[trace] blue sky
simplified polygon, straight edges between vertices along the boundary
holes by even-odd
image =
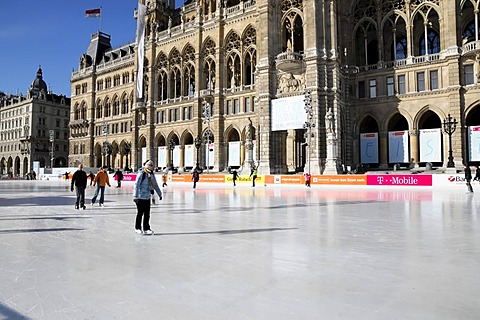
[[[137,0],[51,0],[47,1],[29,0],[13,0],[2,3],[2,17],[0,21],[0,90],[8,94],[26,93],[36,76],[36,72],[40,64],[43,71],[43,77],[50,89],[57,94],[64,94],[69,97],[71,90],[69,80],[73,69],[77,70],[80,56],[87,50],[91,34],[99,30],[101,21],[101,31],[111,35],[111,43],[114,48],[135,40],[136,21],[133,17],[134,10],[137,6]],[[101,8],[103,18],[85,18],[85,10]],[[176,0],[178,4],[183,4],[182,0]]]

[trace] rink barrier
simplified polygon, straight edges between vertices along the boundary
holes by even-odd
[[[463,174],[366,174],[362,175],[313,175],[311,178],[311,185],[355,186],[365,185],[366,186],[384,186],[427,187],[465,187],[466,182]],[[256,185],[305,185],[305,180],[302,175],[259,175],[256,180]],[[221,183],[233,185],[232,175],[214,174],[201,174],[199,183]],[[168,177],[168,182],[175,182],[192,183],[191,175],[187,174],[170,174]],[[251,177],[247,175],[239,175],[236,182],[237,185],[251,185],[252,181]],[[40,176],[40,180],[63,180],[62,176],[57,174],[47,175],[45,174]],[[124,174],[123,182],[134,182],[136,178],[136,174]],[[117,178],[110,174],[110,180],[114,182]],[[479,181],[472,181],[473,186],[480,185]],[[160,181],[160,175],[156,174],[157,181]]]

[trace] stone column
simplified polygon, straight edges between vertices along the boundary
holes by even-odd
[[[409,130],[410,142],[410,160],[411,164],[413,163],[415,167],[418,167],[419,157],[419,155],[418,150],[419,152],[418,143],[418,131],[416,130],[411,130],[410,132]]]
[[[327,147],[326,149],[327,153],[324,174],[338,174],[338,142],[335,131],[335,120],[334,115],[331,108],[326,112],[325,118]]]
[[[296,131],[293,129],[291,129],[287,131],[286,144],[286,163],[288,172],[295,172],[296,168],[295,160],[296,144]]]
[[[386,131],[383,131],[379,132],[379,154],[380,157],[379,162],[380,160],[379,168],[382,169],[387,169],[388,167],[388,149],[387,136],[388,136]]]

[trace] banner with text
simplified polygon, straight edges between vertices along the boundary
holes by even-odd
[[[378,133],[360,133],[360,139],[361,163],[378,163]]]
[[[373,174],[371,175],[367,175],[367,185],[376,186],[432,186],[432,175],[422,175],[418,174],[410,175],[395,175],[391,174],[379,175]]]
[[[185,161],[184,166],[187,167],[194,167],[195,163],[194,162],[194,145],[185,145]]]
[[[408,163],[410,158],[409,155],[409,149],[408,145],[409,139],[408,130],[403,131],[395,131],[389,132],[389,163]]]
[[[167,161],[167,147],[165,146],[159,146],[158,149],[158,159],[157,166],[162,168],[168,166]]]
[[[480,161],[480,126],[469,126],[468,128],[469,150],[469,161]]]
[[[274,131],[294,129],[302,129],[307,119],[306,113],[304,109],[305,108],[304,95],[285,98],[280,98],[271,100],[271,130]]]
[[[442,151],[441,135],[441,131],[440,127],[435,129],[423,129],[419,130],[420,142],[419,140],[420,146],[420,162],[440,162],[442,161],[441,157]]]
[[[228,143],[228,165],[231,166],[240,166],[240,141],[233,141]]]

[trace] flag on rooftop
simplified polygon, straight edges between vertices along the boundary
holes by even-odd
[[[85,15],[87,18],[90,17],[100,17],[100,13],[101,9],[99,8],[95,8],[97,9],[93,9],[87,10],[85,11]]]

